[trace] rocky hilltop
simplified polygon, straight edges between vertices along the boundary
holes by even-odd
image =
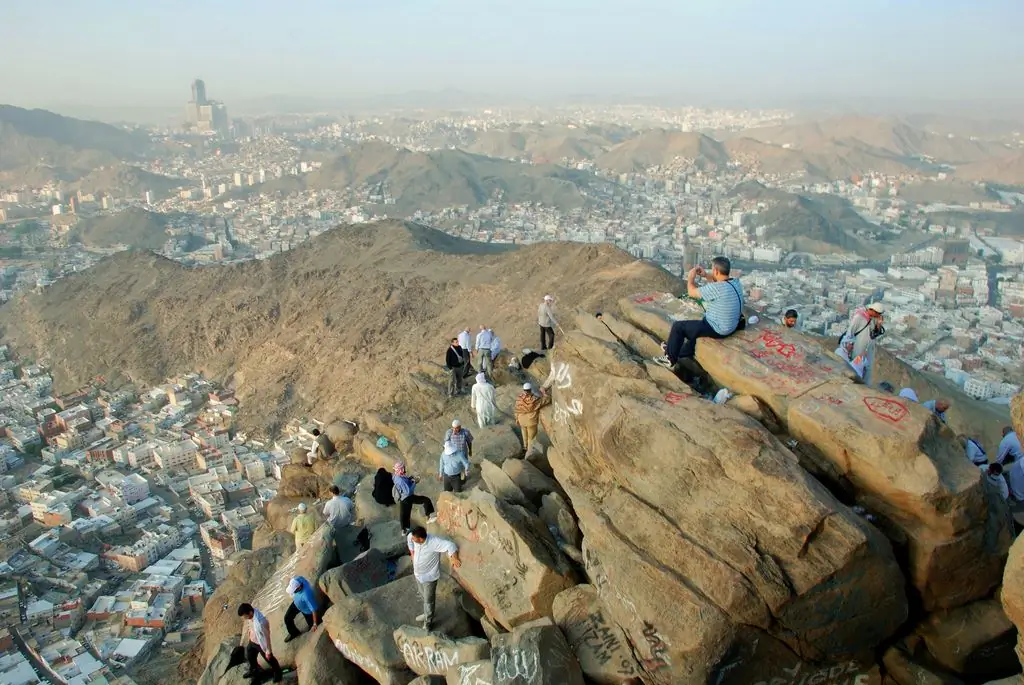
[[[674,317],[693,314],[689,306],[663,291],[646,291],[622,298],[597,319],[586,309],[564,314],[566,336],[524,376],[553,393],[553,405],[543,413],[542,438],[523,454],[510,417],[521,378],[497,371],[499,423],[479,430],[466,493],[439,493],[433,478],[440,443],[451,416],[470,416],[465,398],[413,420],[401,405],[329,429],[341,457],[314,467],[288,466],[264,528],[255,537],[260,550],[236,557],[234,572],[207,605],[204,684],[240,682],[240,669],[224,669],[239,628],[233,603],[252,596],[277,627],[286,606],[282,586],[294,573],[316,578],[327,609],[324,630],[273,647],[282,662],[298,664],[298,683],[564,684],[569,683],[898,685],[980,683],[1018,673],[1014,627],[1000,603],[1003,570],[1012,538],[1007,509],[955,446],[954,433],[921,407],[859,385],[815,340],[765,322],[723,341],[701,341],[697,359],[715,382],[739,393],[723,406],[704,400],[670,372],[649,361]],[[372,472],[398,460],[426,478],[421,489],[438,504],[438,520],[427,529],[457,541],[463,565],[444,572],[438,593],[438,624],[430,634],[414,626],[419,604],[394,509],[378,506],[371,497]],[[287,531],[292,506],[322,495],[332,481],[353,489],[360,522],[371,534],[371,549],[362,554],[350,540],[335,549],[321,539],[293,552]],[[441,371],[425,375],[418,392],[433,395],[445,380]],[[268,576],[267,556],[281,555],[277,571]]]
[[[0,324],[18,351],[54,349],[50,362],[65,385],[120,368],[146,381],[194,367],[234,381],[249,427],[267,426],[303,408],[334,422],[326,430],[339,456],[306,469],[302,450],[293,456],[250,551],[235,555],[228,578],[205,605],[205,644],[181,665],[183,674],[203,685],[241,685],[243,668],[227,668],[242,627],[234,608],[248,600],[268,615],[277,659],[296,667],[298,685],[355,684],[545,685],[646,683],[650,685],[867,685],[978,684],[1019,674],[1014,621],[1024,620],[1024,605],[1016,590],[1024,576],[1024,550],[1013,549],[1009,511],[956,446],[956,431],[998,432],[998,424],[976,424],[968,398],[954,395],[949,427],[920,406],[858,384],[822,342],[764,321],[723,341],[701,340],[697,358],[712,387],[729,387],[737,395],[723,405],[705,400],[670,371],[651,362],[674,319],[698,315],[693,306],[672,296],[677,280],[608,246],[540,245],[520,248],[467,243],[409,223],[340,228],[291,253],[260,263],[190,270],[143,253],[117,255],[93,270],[5,307]],[[511,349],[533,344],[535,302],[548,291],[561,297],[561,328],[554,352],[517,375],[500,363],[494,374],[499,411],[495,426],[473,427],[468,397],[443,400],[445,372],[437,361],[453,331],[485,322],[493,325]],[[395,507],[380,506],[371,496],[374,472],[400,461],[423,480],[418,491],[437,503],[437,521],[427,522],[417,506],[413,521],[458,542],[463,563],[457,570],[444,563],[433,633],[415,626],[421,606]],[[325,525],[299,550],[288,532],[296,504],[322,501],[333,482],[354,495],[358,521],[334,546]],[[441,493],[434,477],[445,430],[458,416],[477,438],[465,493]],[[285,585],[296,574],[314,581],[326,608],[323,628],[284,643]],[[554,403],[542,413],[541,437],[524,452],[512,416],[523,380],[549,388]],[[368,531],[370,549],[361,549],[356,534]]]

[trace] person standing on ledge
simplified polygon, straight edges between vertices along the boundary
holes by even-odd
[[[322,618],[314,590],[307,579],[302,576],[295,576],[288,582],[287,591],[292,600],[285,614],[284,622],[288,635],[285,639],[286,644],[298,637],[301,633],[295,624],[295,618],[301,613],[304,617],[311,631],[315,631],[322,622]]]
[[[413,561],[413,570],[422,599],[424,611],[414,619],[421,622],[425,630],[430,630],[434,617],[437,584],[440,578],[440,556],[443,552],[448,556],[454,569],[458,569],[461,565],[457,545],[450,539],[436,535],[429,535],[424,527],[418,526],[407,535],[407,546]]]
[[[540,396],[534,394],[532,383],[524,383],[523,391],[517,398],[514,409],[515,419],[521,430],[524,452],[529,450],[530,445],[537,436],[540,412],[544,407],[551,403],[551,397],[543,387]]]
[[[538,324],[540,329],[541,349],[543,351],[553,348],[555,335],[554,328],[558,323],[554,316],[554,298],[550,295],[545,295],[542,302],[538,308]]]
[[[304,502],[300,502],[297,508],[298,512],[297,516],[293,519],[290,529],[294,537],[295,545],[297,549],[302,547],[318,528],[316,521],[312,514],[307,512],[307,506]]]
[[[459,451],[451,441],[446,441],[439,461],[438,474],[438,479],[443,485],[443,492],[462,492],[463,484],[467,477],[470,467],[470,463],[463,452]]]
[[[491,348],[494,337],[493,330],[482,324],[475,340],[475,351],[479,358],[479,371],[488,375],[492,375],[492,359]]]
[[[404,535],[409,532],[411,524],[411,517],[412,507],[416,504],[420,504],[423,508],[424,513],[428,518],[428,523],[434,523],[437,519],[432,502],[428,497],[414,494],[417,480],[407,474],[405,465],[401,462],[395,462],[392,478],[394,490],[400,506],[400,524]]]
[[[496,413],[496,392],[494,386],[487,382],[487,376],[482,372],[477,374],[475,383],[471,390],[471,408],[476,414],[478,427],[482,429],[494,422]]]
[[[453,338],[447,351],[445,364],[446,368],[449,372],[448,397],[451,398],[461,394],[463,379],[467,365],[469,352],[461,346],[458,338]]]
[[[882,302],[870,303],[866,308],[858,307],[851,315],[846,333],[842,337],[837,352],[841,352],[840,356],[845,358],[863,380],[866,385],[871,385],[872,381],[874,356],[875,340],[885,333],[884,322],[885,307]]]
[[[702,301],[706,313],[702,319],[677,321],[673,323],[667,343],[663,345],[665,355],[654,360],[670,368],[674,367],[680,359],[693,358],[697,342],[700,337],[724,338],[735,332],[739,327],[742,315],[743,301],[742,286],[738,280],[730,277],[731,264],[728,258],[720,256],[712,259],[712,270],[710,275],[700,266],[692,267],[687,276],[687,295],[691,298]],[[699,277],[705,277],[709,282],[698,287],[695,280]]]

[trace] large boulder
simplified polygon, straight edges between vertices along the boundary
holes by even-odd
[[[462,566],[454,572],[463,586],[486,610],[489,616],[508,629],[543,616],[550,616],[552,602],[558,593],[576,583],[572,570],[542,521],[521,507],[498,500],[493,495],[475,489],[468,494],[443,493],[438,501],[438,522],[443,531],[454,539],[459,546]]]
[[[394,631],[394,638],[409,668],[419,675],[446,675],[449,670],[460,665],[490,658],[490,644],[487,640],[477,637],[469,637],[454,639],[438,633],[411,626],[402,626]]]
[[[447,675],[447,685],[492,685],[496,684],[493,661],[488,660],[479,661],[460,665],[450,670]]]
[[[698,343],[696,359],[718,384],[762,401],[795,440],[812,446],[821,463],[813,470],[834,488],[843,489],[880,520],[881,527],[903,548],[908,559],[910,580],[927,609],[954,607],[987,596],[998,583],[1002,564],[1011,539],[1004,515],[990,516],[983,483],[976,468],[964,459],[952,434],[924,407],[855,383],[850,367],[806,336],[774,324],[762,323],[723,339],[703,339]],[[673,319],[701,317],[699,306],[661,292],[628,298],[620,302],[629,320],[659,336],[667,337]]]
[[[1017,634],[1013,625],[1006,616],[999,602],[992,598],[971,603],[954,609],[941,611],[931,614],[917,632],[922,638],[933,659],[948,670],[961,676],[990,679],[1012,675],[1020,669],[1014,650]]]
[[[542,618],[519,626],[511,632],[495,636],[492,645],[492,661],[494,665],[494,685],[584,685],[582,672],[561,631],[549,618]]]
[[[578,332],[572,332],[552,363],[553,410],[545,422],[553,444],[548,456],[559,482],[570,498],[584,536],[584,566],[613,621],[623,628],[650,683],[712,683],[730,668],[732,655],[771,635],[809,662],[837,663],[871,649],[896,631],[908,614],[903,578],[887,540],[803,471],[793,454],[762,426],[741,412],[688,395],[662,392],[654,382],[632,374],[613,376],[607,370],[624,363],[622,350],[586,345],[587,357],[571,355]]]
[[[333,444],[336,451],[343,455],[351,452],[353,439],[358,432],[358,425],[352,422],[342,420],[330,423],[325,427],[324,431]]]
[[[883,664],[888,678],[896,685],[964,685],[964,681],[940,668],[915,657],[899,646],[894,646],[887,650],[883,658]]]
[[[488,460],[484,460],[481,464],[481,477],[488,491],[498,499],[513,504],[527,506],[529,502],[521,489],[513,481],[503,468]]]
[[[422,612],[422,603],[415,578],[410,576],[395,581],[361,594],[343,598],[328,610],[324,620],[325,626],[339,651],[382,685],[404,685],[415,677],[394,637],[395,631],[402,626],[416,625],[416,616]],[[460,591],[454,583],[443,577],[437,588],[434,630],[454,639],[471,636],[470,621],[458,602]]]
[[[554,621],[562,631],[584,674],[589,680],[602,685],[619,685],[623,680],[641,675],[640,668],[633,656],[631,647],[623,631],[607,616],[602,602],[595,588],[590,585],[579,585],[562,592],[556,597],[552,608]]]
[[[334,603],[346,596],[362,593],[383,585],[390,581],[387,566],[387,559],[381,550],[372,548],[360,554],[354,559],[339,566],[331,569],[322,574],[318,582],[320,590]]]
[[[1024,436],[1024,393],[1018,393],[1013,399],[1011,403],[1011,413],[1012,425],[1018,436]]]
[[[558,487],[554,480],[545,475],[535,466],[527,461],[520,459],[506,459],[500,469],[508,476],[532,505],[539,506],[544,495],[558,491]]]
[[[1016,649],[1019,660],[1024,664],[1024,641],[1020,636],[1024,635],[1024,535],[1017,538],[1010,551],[1004,571],[1003,582],[1000,599],[1007,618],[1018,628],[1018,644]]]
[[[325,484],[311,468],[293,464],[284,465],[281,469],[282,476],[278,489],[278,495],[287,498],[300,498],[315,499],[325,492],[330,483]]]
[[[363,682],[363,676],[360,670],[343,656],[333,644],[327,631],[319,628],[304,644],[296,657],[298,681],[299,685],[358,685]]]
[[[582,543],[582,535],[575,517],[570,508],[561,495],[553,492],[542,497],[542,504],[539,514],[549,530],[556,534],[558,540],[578,549]]]
[[[271,627],[271,641],[274,654],[283,665],[294,665],[296,654],[307,639],[306,635],[297,640],[286,643],[287,632],[284,628],[284,616],[291,603],[291,598],[287,592],[287,584],[294,576],[303,576],[311,583],[321,607],[326,606],[325,597],[318,587],[320,575],[337,565],[337,557],[329,526],[323,524],[307,542],[287,559],[266,582],[260,592],[249,601],[267,617]],[[300,616],[296,619],[299,630],[304,630],[304,619]]]

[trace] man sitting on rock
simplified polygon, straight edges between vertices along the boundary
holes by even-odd
[[[317,457],[321,460],[327,460],[334,456],[336,451],[333,443],[329,437],[318,429],[313,429],[312,434],[315,439],[315,449]]]
[[[293,599],[285,614],[284,621],[288,635],[285,639],[286,644],[298,637],[301,633],[295,625],[295,617],[301,613],[310,627],[310,631],[315,631],[322,621],[315,592],[307,579],[301,576],[297,576],[288,581],[287,592]]]
[[[709,277],[704,268],[697,266],[690,270],[687,276],[687,293],[689,297],[700,300],[706,309],[703,319],[677,321],[673,323],[667,343],[663,345],[665,356],[657,358],[656,361],[670,368],[674,367],[680,359],[693,358],[695,351],[697,339],[701,337],[724,338],[736,331],[742,315],[743,301],[742,286],[738,280],[730,278],[731,265],[728,258],[719,256],[712,259],[712,271]],[[700,276],[708,279],[707,283],[698,287],[695,280]]]
[[[407,537],[407,545],[413,561],[413,570],[423,602],[423,613],[417,616],[415,620],[422,623],[424,630],[430,630],[435,612],[436,587],[440,577],[440,556],[443,552],[450,558],[452,567],[456,569],[461,566],[457,545],[451,540],[441,536],[431,535],[421,526],[416,526]]]
[[[271,635],[269,623],[264,614],[247,602],[238,606],[237,614],[249,623],[248,640],[246,647],[246,657],[250,669],[242,677],[256,680],[260,679],[263,669],[259,666],[258,659],[261,654],[271,668],[274,682],[282,682],[282,669],[272,651]],[[246,631],[242,630],[245,636]]]
[[[437,520],[432,502],[427,496],[415,495],[416,479],[407,475],[406,468],[402,462],[396,462],[393,468],[393,481],[395,494],[400,506],[400,521],[403,534],[407,534],[410,528],[412,507],[416,504],[422,504],[424,513],[428,518],[428,523],[433,523]]]
[[[298,503],[298,513],[292,522],[290,529],[294,537],[296,549],[300,549],[316,530],[318,526],[313,515],[307,512],[307,505],[304,503]]]

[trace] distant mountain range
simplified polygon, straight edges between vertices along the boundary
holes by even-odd
[[[558,163],[564,158],[581,160],[592,159],[634,134],[631,130],[620,126],[606,126],[572,127],[564,125],[527,124],[504,130],[489,129],[477,132],[473,140],[465,146],[466,151],[492,157],[511,159],[524,158],[536,163]]]
[[[1024,155],[1004,144],[930,132],[897,120],[860,117],[849,117],[824,121],[793,124],[720,133],[717,139],[703,133],[656,130],[646,131],[595,157],[595,163],[600,167],[619,172],[638,171],[653,166],[666,166],[679,157],[721,165],[730,162],[756,167],[767,173],[790,174],[822,180],[850,177],[872,171],[895,174],[919,171],[936,172],[940,164],[957,167],[956,176],[968,180],[987,181],[1017,185],[1024,182]]]
[[[100,123],[66,117],[44,110],[29,110],[7,105],[0,105],[0,172],[24,172],[34,170],[37,175],[50,168],[53,178],[63,179],[76,177],[100,166],[138,157],[148,149],[150,142],[147,135]]]
[[[86,193],[106,192],[121,197],[143,197],[146,191],[152,192],[156,198],[164,198],[174,190],[196,184],[186,179],[167,176],[150,172],[139,167],[128,164],[118,163],[96,168],[70,184],[69,189],[73,191],[81,190]]]
[[[586,199],[580,189],[603,182],[592,174],[549,164],[538,165],[524,164],[473,154],[458,150],[437,150],[429,152],[415,152],[379,142],[367,142],[325,162],[319,170],[302,177],[278,179],[253,188],[246,192],[268,192],[304,189],[339,189],[386,183],[397,213],[407,215],[419,210],[429,211],[461,205],[477,208],[500,191],[508,202],[536,202],[566,210],[582,206]]]

